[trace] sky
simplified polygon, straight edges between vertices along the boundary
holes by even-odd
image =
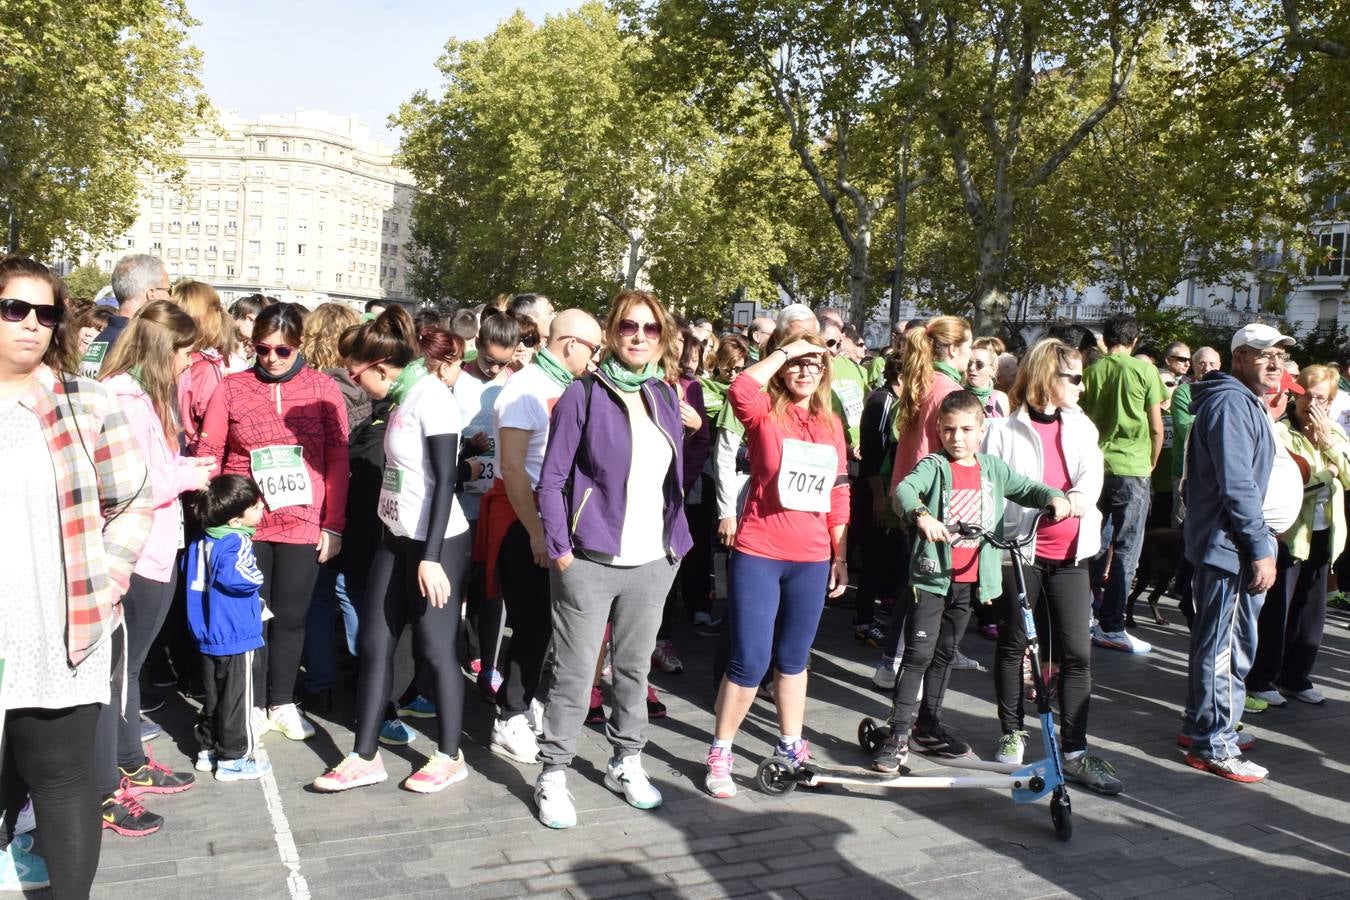
[[[534,22],[580,4],[561,0],[520,0],[516,3],[411,0],[188,0],[189,11],[201,24],[192,30],[192,40],[203,53],[203,84],[212,101],[221,109],[236,109],[245,117],[293,111],[297,106],[344,115],[355,113],[370,126],[372,134],[394,145],[398,134],[388,128],[387,118],[418,89],[439,90],[441,78],[434,65],[448,38],[470,39],[484,36],[518,7]]]

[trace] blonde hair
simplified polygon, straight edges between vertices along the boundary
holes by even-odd
[[[665,376],[668,381],[677,382],[680,370],[680,360],[676,348],[675,335],[679,333],[677,324],[656,296],[650,292],[633,289],[628,289],[619,292],[611,301],[609,314],[604,331],[605,356],[616,356],[616,350],[621,344],[619,325],[633,307],[643,304],[648,307],[657,323],[661,325],[662,332],[653,361],[664,368]]]
[[[831,381],[832,369],[829,352],[824,339],[815,333],[804,333],[795,337],[793,342],[804,341],[820,348],[820,362],[821,366],[820,381],[809,399],[808,412],[812,418],[824,418],[833,417],[833,410],[831,393],[832,387]],[[784,385],[785,371],[792,361],[788,360],[773,376],[765,388],[772,401],[772,409],[775,416],[781,417],[787,406],[794,402]]]
[[[171,294],[175,303],[192,318],[196,328],[197,338],[192,349],[196,351],[210,348],[225,353],[226,348],[221,312],[223,308],[218,292],[209,284],[193,280],[181,281],[172,288]],[[232,325],[228,331],[234,331]]]
[[[350,327],[360,323],[360,316],[351,308],[341,303],[327,302],[317,307],[306,320],[300,350],[307,363],[316,370],[332,369],[343,365],[338,346],[342,334]]]
[[[1298,384],[1307,390],[1315,385],[1330,381],[1330,388],[1328,396],[1328,402],[1335,399],[1338,386],[1338,372],[1329,366],[1323,365],[1309,365],[1300,371],[1297,378]]]
[[[1078,350],[1056,338],[1047,338],[1039,341],[1031,347],[1019,368],[1015,381],[1009,392],[1010,412],[1025,406],[1030,409],[1043,410],[1054,404],[1055,384],[1061,371],[1072,361],[1082,362],[1082,355]]]
[[[929,320],[922,329],[915,328],[906,333],[903,346],[902,377],[901,393],[898,401],[897,428],[901,431],[912,423],[932,387],[934,362],[940,350],[960,344],[971,337],[970,325],[964,318],[956,316],[941,316]]]
[[[995,336],[984,336],[973,341],[973,349],[983,349],[991,351],[993,361],[997,363],[997,358],[1001,355],[1006,352],[1006,346],[1002,339]]]
[[[148,395],[170,445],[176,452],[179,429],[177,403],[177,386],[180,374],[175,365],[176,352],[193,346],[196,339],[196,329],[192,318],[178,306],[168,300],[157,300],[144,305],[132,319],[116,343],[102,370],[100,380],[106,381],[118,375],[129,372]]]

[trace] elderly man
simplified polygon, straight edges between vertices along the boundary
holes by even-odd
[[[118,313],[90,345],[79,367],[79,375],[93,379],[98,379],[103,361],[133,316],[149,301],[170,299],[170,283],[168,273],[159,257],[146,254],[133,254],[121,258],[114,268],[111,278],[111,286],[119,308]]]
[[[772,318],[764,317],[756,317],[749,324],[746,335],[750,345],[749,354],[752,360],[757,361],[762,354],[764,349],[775,330],[776,324]]]
[[[1166,347],[1163,353],[1162,367],[1170,371],[1179,383],[1190,380],[1187,373],[1192,363],[1192,356],[1188,346],[1181,342],[1173,342]]]
[[[1184,545],[1186,557],[1196,569],[1193,581],[1195,616],[1191,631],[1186,705],[1179,745],[1187,749],[1186,764],[1238,782],[1261,782],[1268,771],[1240,755],[1252,742],[1235,731],[1245,704],[1244,682],[1256,650],[1258,618],[1263,601],[1276,576],[1276,536],[1293,524],[1301,504],[1303,491],[1299,471],[1287,453],[1280,454],[1265,398],[1281,388],[1287,347],[1295,342],[1269,326],[1254,323],[1239,330],[1232,340],[1232,375],[1215,371],[1193,386],[1193,420],[1186,452]]]
[[[820,325],[815,313],[806,304],[792,303],[780,309],[777,315],[774,333],[765,348],[778,346],[784,343],[785,339],[806,333],[819,333]]]

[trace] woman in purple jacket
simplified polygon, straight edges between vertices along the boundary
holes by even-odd
[[[663,365],[673,365],[673,323],[658,299],[645,291],[627,290],[614,297],[605,334],[605,351],[597,373],[569,384],[552,412],[549,441],[538,486],[538,499],[552,571],[554,650],[553,680],[544,717],[540,756],[544,768],[534,788],[539,820],[553,829],[574,826],[577,815],[564,780],[588,706],[595,665],[608,621],[613,622],[613,708],[605,729],[615,752],[605,774],[605,784],[636,808],[649,809],[661,804],[661,795],[644,774],[640,758],[647,721],[647,675],[668,589],[691,542],[682,504],[683,432],[680,397],[664,376]]]

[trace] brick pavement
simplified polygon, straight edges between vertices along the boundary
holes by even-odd
[[[1186,768],[1174,746],[1185,665],[1185,633],[1181,627],[1138,629],[1157,649],[1143,658],[1097,650],[1090,736],[1095,750],[1115,764],[1127,792],[1111,800],[1073,789],[1075,836],[1064,844],[1051,833],[1047,803],[1015,806],[1005,793],[990,791],[799,790],[785,798],[765,797],[749,783],[755,766],[776,735],[771,706],[757,702],[738,743],[739,797],[719,803],[699,790],[711,722],[710,641],[684,633],[677,642],[688,668],[683,675],[657,677],[671,714],[651,728],[646,767],[667,798],[659,811],[632,811],[599,783],[609,748],[598,730],[586,728],[570,783],[582,823],[572,831],[552,832],[537,824],[529,798],[535,771],[487,752],[491,708],[470,698],[464,748],[473,773],[469,781],[430,798],[402,791],[396,783],[420,763],[432,740],[384,753],[391,781],[336,797],[312,793],[305,785],[351,746],[349,711],[341,708],[306,745],[269,734],[265,745],[276,768],[277,799],[290,832],[279,835],[259,783],[219,784],[208,778],[186,794],[149,800],[169,821],[161,833],[137,841],[106,834],[95,898],[247,898],[324,897],[723,897],[1004,897],[1085,896],[1103,899],[1184,893],[1188,900],[1236,895],[1267,897],[1350,896],[1350,638],[1344,614],[1332,613],[1315,678],[1330,699],[1319,709],[1298,704],[1248,719],[1260,743],[1252,755],[1273,772],[1266,785],[1241,786]],[[841,766],[863,763],[853,738],[860,715],[884,715],[885,701],[865,686],[875,654],[849,637],[850,611],[826,611],[813,661],[807,734],[821,760]],[[948,696],[948,723],[989,757],[997,734],[991,675],[959,671]],[[178,767],[191,755],[189,707],[177,698],[155,716],[169,731],[153,748]],[[967,652],[989,665],[994,645],[971,633],[964,642]]]

